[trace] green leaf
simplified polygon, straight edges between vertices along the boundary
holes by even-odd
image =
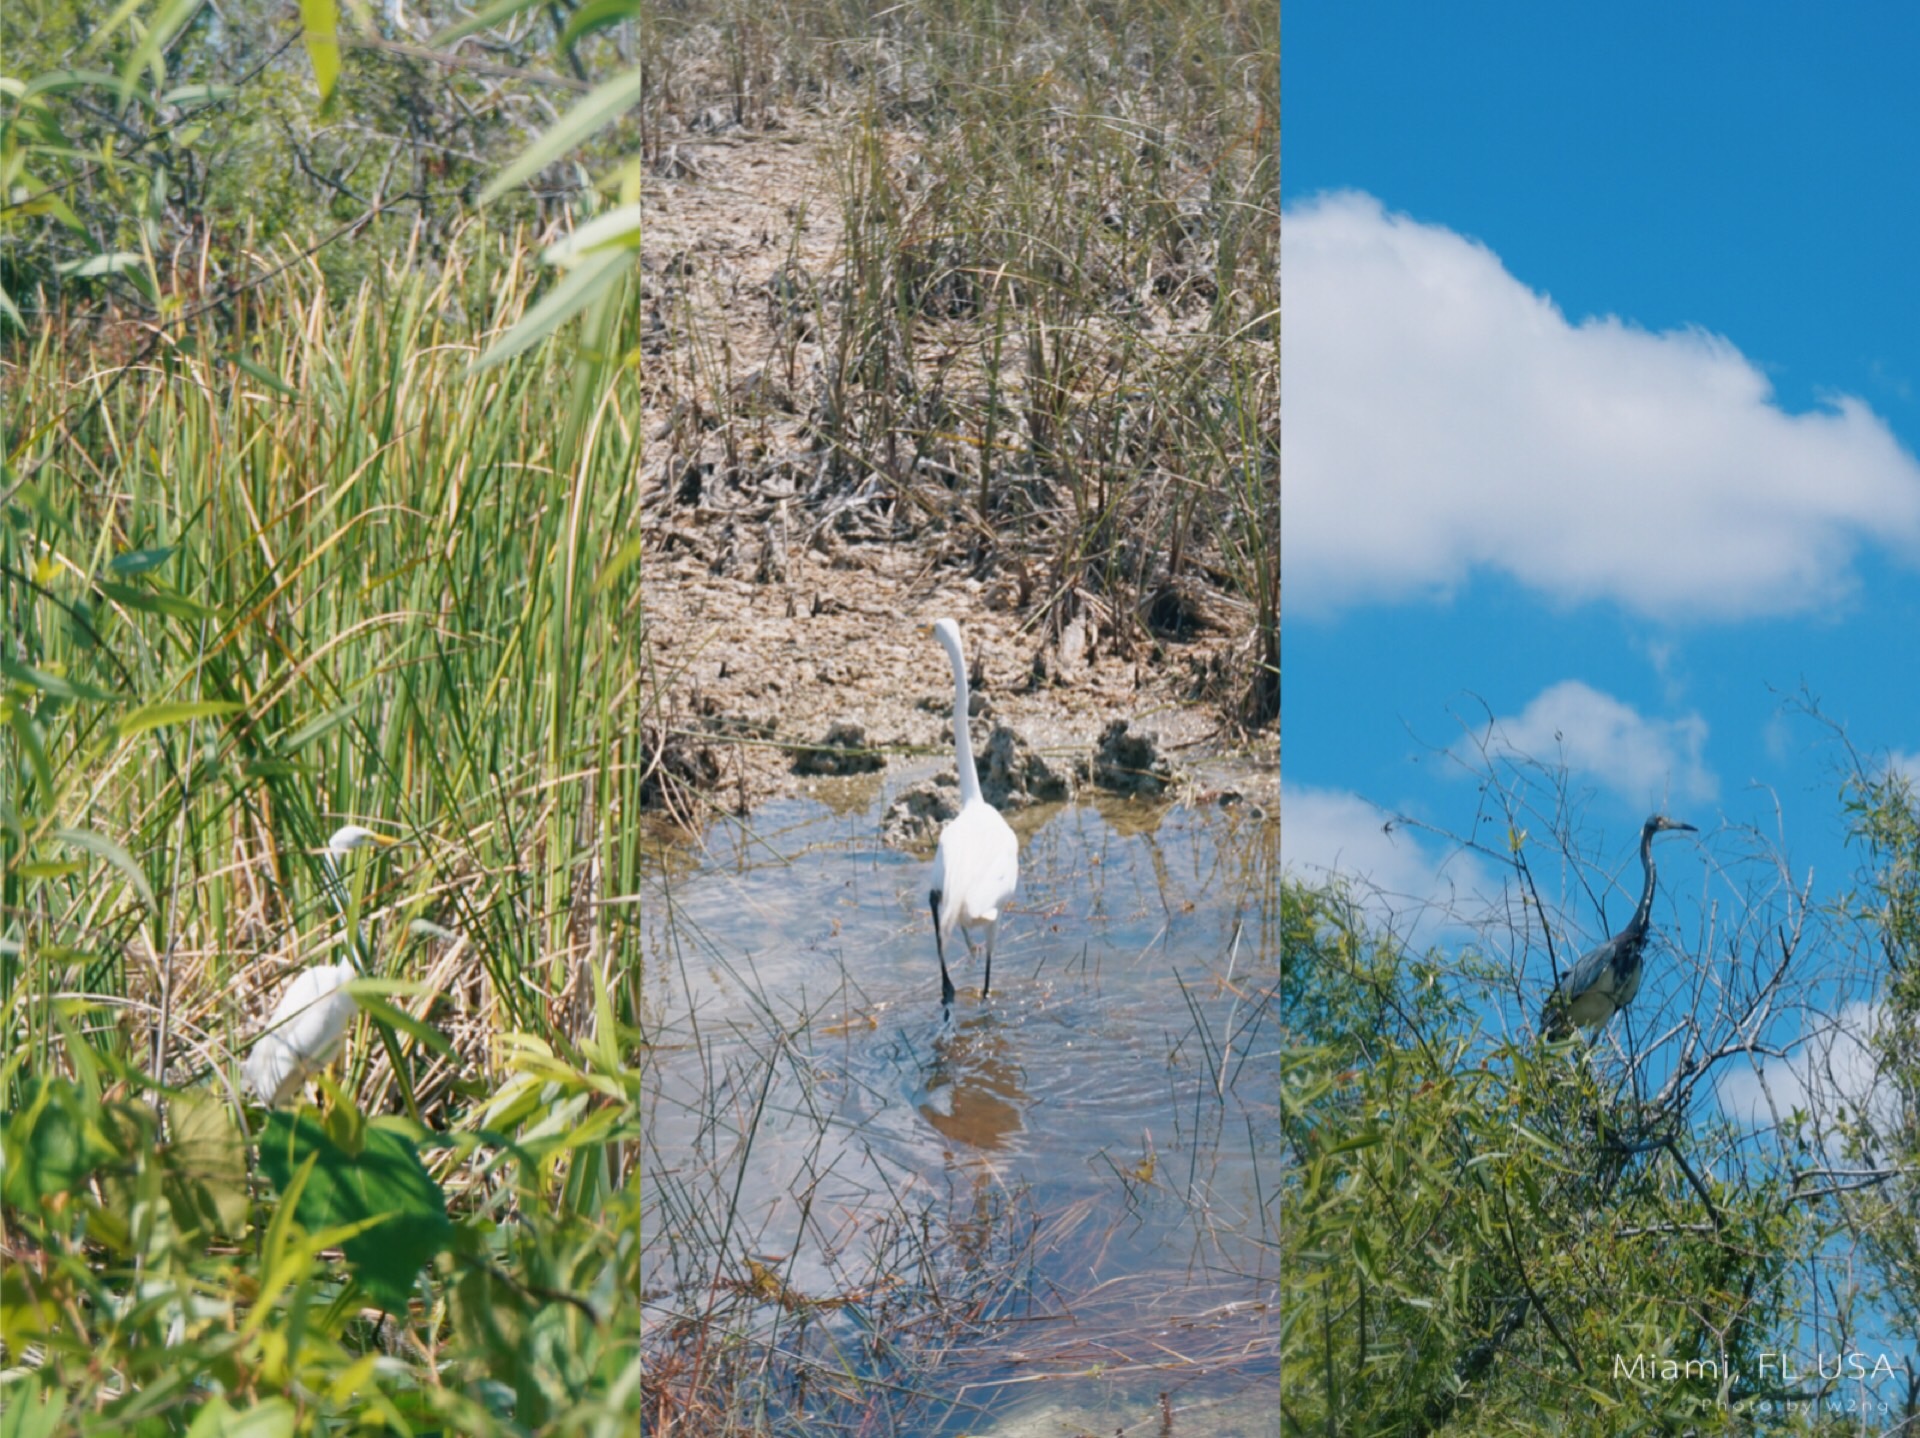
[[[167,591],[141,589],[100,579],[95,586],[110,599],[134,609],[189,621],[218,617],[218,611],[186,597]]]
[[[247,760],[241,765],[240,772],[243,777],[249,779],[272,779],[312,777],[314,772],[311,767],[296,762],[269,757]]]
[[[59,828],[54,831],[54,838],[98,856],[122,871],[147,905],[152,908],[155,902],[153,893],[145,875],[127,851],[106,836],[87,829]]]
[[[639,19],[641,0],[592,0],[572,15],[562,33],[559,43],[562,50],[572,47],[578,40],[590,34],[617,24],[625,19]]]
[[[432,49],[444,49],[460,38],[495,25],[518,14],[536,7],[542,0],[497,0],[494,4],[484,7],[472,16],[433,35],[427,43]]]
[[[342,1244],[350,1269],[373,1302],[390,1312],[403,1312],[419,1269],[449,1247],[453,1237],[444,1192],[421,1163],[415,1143],[400,1134],[370,1125],[361,1132],[363,1147],[353,1157],[337,1146],[311,1111],[270,1113],[260,1145],[262,1169],[284,1195],[297,1169],[310,1158],[314,1165],[297,1198],[295,1217],[309,1232],[372,1222]]]
[[[93,277],[105,274],[118,273],[137,268],[143,264],[143,257],[137,253],[121,251],[96,255],[86,260],[70,261],[57,264],[55,268],[60,274],[81,277]]]
[[[358,1005],[378,1020],[410,1035],[423,1045],[446,1057],[457,1059],[457,1053],[450,1041],[436,1028],[383,1000],[368,996],[349,986]]]
[[[22,103],[40,94],[59,93],[75,89],[98,87],[115,88],[120,84],[119,77],[106,72],[66,69],[39,75],[26,85],[20,96]]]
[[[67,877],[85,871],[86,863],[83,859],[62,861],[35,861],[18,864],[14,871],[27,879],[54,879]],[[45,955],[50,950],[44,947],[39,951]]]
[[[118,554],[107,566],[111,572],[124,576],[133,576],[146,573],[158,567],[172,557],[175,552],[174,547],[152,547]]]
[[[249,358],[238,354],[229,356],[237,366],[248,375],[284,397],[298,398],[298,391],[288,385],[276,374]]]
[[[594,582],[593,591],[599,594],[610,588],[629,567],[641,556],[644,546],[644,536],[636,534],[625,542],[608,561]]]
[[[567,153],[627,110],[639,105],[639,71],[620,75],[596,88],[552,126],[486,187],[478,198],[478,204],[483,207]]]
[[[300,0],[303,35],[315,76],[320,102],[324,106],[334,91],[341,68],[338,34],[338,9],[333,0]]]
[[[167,46],[192,18],[200,7],[202,0],[163,0],[151,20],[145,33],[122,68],[120,74],[120,96],[123,107],[132,96],[135,76],[144,68],[152,68],[157,86],[164,83],[165,68],[162,56]]]
[[[142,706],[121,718],[116,727],[122,739],[157,728],[209,717],[222,717],[244,710],[244,704],[230,701],[187,701]]]
[[[617,283],[632,260],[626,251],[604,252],[586,261],[559,283],[504,336],[468,368],[470,374],[498,365],[547,338],[554,330]]]
[[[25,1379],[10,1388],[7,1403],[0,1411],[0,1438],[50,1438],[64,1429],[61,1423],[67,1399],[52,1386],[43,1390],[39,1375],[28,1370]],[[6,1296],[8,1313],[16,1312],[16,1299],[21,1300],[18,1306],[41,1308],[47,1318],[56,1318],[58,1307],[49,1300],[31,1301],[24,1283],[16,1295],[14,1283],[8,1282]],[[17,1336],[10,1330],[7,1336],[11,1345]],[[43,1332],[58,1331],[50,1324]]]
[[[239,93],[239,87],[217,84],[193,84],[175,88],[160,97],[161,105],[184,105],[196,103],[215,103],[226,100]]]
[[[187,1431],[187,1438],[291,1438],[297,1430],[298,1412],[290,1401],[279,1396],[249,1402],[245,1409],[236,1410],[217,1393],[198,1412]]]
[[[102,23],[95,27],[78,54],[84,56],[93,53],[101,48],[109,38],[137,12],[144,0],[122,0],[120,6]]]
[[[638,251],[641,241],[641,207],[636,203],[618,207],[599,216],[548,247],[542,254],[542,261],[551,266],[572,267],[588,256],[608,250],[620,249]]]
[[[203,1236],[216,1232],[238,1237],[244,1230],[249,1208],[245,1136],[229,1106],[209,1092],[187,1091],[174,1096],[170,1108],[172,1140],[161,1152],[167,1176],[164,1189],[177,1225],[183,1231],[199,1229]]]
[[[309,721],[285,740],[283,747],[286,751],[296,751],[351,719],[354,707],[349,704],[337,707]]]
[[[64,1078],[46,1080],[24,1079],[25,1106],[7,1117],[4,1134],[4,1178],[0,1185],[5,1203],[37,1214],[46,1198],[78,1190],[97,1165],[114,1156],[97,1129],[98,1106],[78,1083]]]
[[[33,717],[23,708],[17,705],[7,705],[8,722],[26,755],[42,792],[43,803],[57,791],[48,757]]]

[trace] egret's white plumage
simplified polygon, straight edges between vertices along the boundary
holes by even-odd
[[[265,1030],[256,1041],[244,1065],[248,1083],[264,1103],[274,1107],[297,1096],[306,1080],[332,1060],[356,1009],[354,1000],[342,990],[358,973],[350,964],[312,966],[298,974],[283,990]]]
[[[930,899],[941,966],[943,1006],[951,1007],[954,991],[944,958],[944,941],[958,928],[972,953],[974,946],[971,929],[984,928],[986,951],[981,994],[984,1000],[990,987],[991,959],[1002,906],[1011,897],[1018,883],[1018,839],[1001,814],[986,802],[980,791],[968,727],[969,698],[965,657],[959,625],[946,617],[927,627],[949,653],[955,684],[954,732],[962,806],[960,814],[942,829],[931,880]]]
[[[344,988],[360,972],[350,963],[313,965],[297,975],[280,995],[266,1026],[243,1064],[249,1086],[270,1107],[297,1097],[307,1079],[331,1062],[357,1007]],[[390,845],[396,841],[356,825],[346,825],[332,834],[323,857],[331,871],[336,858],[371,844]],[[350,942],[349,953],[357,959],[357,945]]]

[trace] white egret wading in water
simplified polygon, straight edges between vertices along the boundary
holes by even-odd
[[[1640,848],[1644,879],[1639,903],[1626,928],[1580,958],[1550,993],[1542,1014],[1543,1033],[1549,1040],[1567,1037],[1575,1026],[1592,1027],[1603,1024],[1635,997],[1643,976],[1643,960],[1656,881],[1651,849],[1654,836],[1665,831],[1697,832],[1696,827],[1656,813],[1644,822]]]
[[[959,625],[948,617],[923,628],[937,638],[950,657],[955,683],[954,732],[962,806],[960,813],[941,830],[929,894],[941,971],[943,1009],[950,1013],[955,991],[944,958],[944,940],[958,926],[971,954],[975,952],[971,930],[977,926],[985,930],[985,959],[981,997],[988,997],[992,955],[1002,904],[1010,899],[1018,883],[1018,839],[1003,817],[981,795],[969,734],[969,698],[965,657]]]
[[[356,1009],[353,999],[342,989],[362,972],[358,931],[348,935],[350,963],[313,965],[300,973],[283,991],[264,1030],[244,1063],[244,1072],[252,1089],[270,1108],[297,1097],[306,1079],[329,1064]],[[345,924],[347,915],[336,858],[368,845],[390,845],[398,842],[353,824],[334,832],[322,857],[329,874],[331,896]]]

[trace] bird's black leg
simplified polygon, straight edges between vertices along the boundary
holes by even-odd
[[[944,959],[944,949],[940,926],[940,906],[942,894],[940,890],[931,890],[929,896],[934,926],[937,953],[940,962],[942,985],[942,999],[943,1009],[950,1012],[955,992]]]
[[[983,1001],[987,998],[990,986],[991,968],[991,960],[995,935],[995,925],[989,925],[985,949],[983,976],[981,995]]]

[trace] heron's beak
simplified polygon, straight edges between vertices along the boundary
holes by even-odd
[[[344,854],[353,850],[371,845],[391,847],[401,844],[404,840],[383,835],[357,825],[347,825],[336,831],[329,840],[325,852],[336,854]]]
[[[1677,822],[1669,823],[1669,828],[1676,831],[1698,832],[1697,827],[1689,823]]]

